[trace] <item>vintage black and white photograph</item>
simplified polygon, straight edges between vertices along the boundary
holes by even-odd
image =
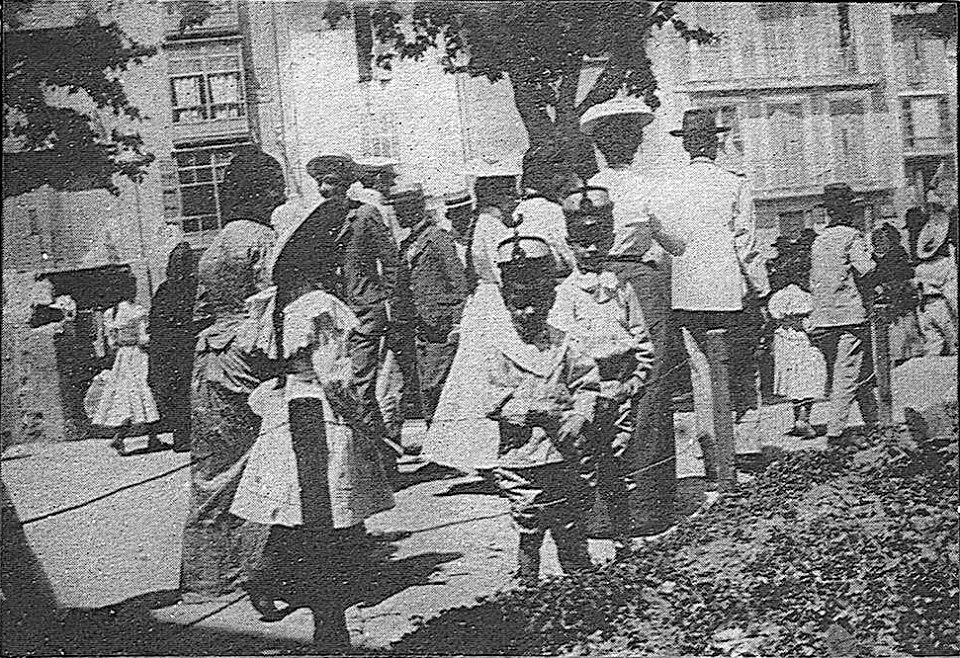
[[[629,0],[9,0],[3,4],[2,425],[2,656],[13,656],[954,656],[960,655],[960,491],[957,417],[957,4],[953,2],[688,2]]]

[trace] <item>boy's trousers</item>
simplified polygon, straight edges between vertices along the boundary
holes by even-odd
[[[871,426],[877,424],[878,414],[877,401],[874,393],[873,362],[869,328],[866,324],[816,328],[811,336],[814,343],[824,354],[831,380],[830,409],[827,431],[828,437],[839,437],[846,427],[850,411],[855,400],[859,403],[861,415],[865,424]]]
[[[584,523],[586,514],[586,488],[574,470],[565,462],[537,466],[520,468],[500,467],[494,468],[494,477],[503,495],[510,502],[512,518],[519,529],[518,578],[526,584],[535,583],[539,577],[540,551],[546,531],[550,530],[557,548],[560,565],[568,573],[581,571],[591,566]]]

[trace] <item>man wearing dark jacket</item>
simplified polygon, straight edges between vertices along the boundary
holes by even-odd
[[[376,380],[381,340],[387,331],[391,305],[395,299],[399,262],[396,245],[379,212],[374,206],[349,199],[346,191],[356,179],[354,164],[349,157],[338,155],[321,155],[308,162],[307,171],[317,182],[324,201],[294,230],[303,234],[298,240],[301,248],[312,251],[315,256],[311,259],[316,265],[311,275],[314,285],[344,301],[358,317],[360,324],[350,337],[350,345],[354,385],[365,407],[363,412],[381,442],[387,442],[387,435],[376,397]],[[400,449],[390,441],[381,452],[389,474],[395,470],[396,454],[390,455],[391,449],[399,453]]]
[[[393,190],[390,199],[401,227],[410,229],[410,233],[401,244],[401,254],[405,268],[404,276],[408,278],[405,286],[409,291],[415,316],[418,375],[424,419],[430,424],[457,349],[455,336],[462,314],[467,293],[464,266],[457,253],[453,237],[426,214],[424,194],[418,186]]]

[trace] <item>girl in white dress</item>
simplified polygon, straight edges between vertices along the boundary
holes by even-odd
[[[148,356],[145,348],[150,340],[147,332],[148,316],[146,309],[135,303],[136,293],[136,280],[131,276],[123,281],[122,300],[103,314],[107,341],[111,349],[116,349],[115,360],[108,379],[90,420],[94,425],[116,430],[111,446],[121,455],[127,455],[124,442],[133,426],[150,426],[160,419],[155,401],[148,384]],[[152,427],[148,427],[149,435],[148,450],[157,450],[163,447]]]
[[[827,373],[824,356],[809,340],[810,323],[809,316],[812,311],[812,295],[797,285],[795,281],[772,295],[768,303],[768,310],[772,318],[778,322],[774,335],[774,393],[790,400],[793,404],[795,421],[792,433],[805,439],[815,438],[817,433],[810,423],[810,415],[814,401],[824,398]]]

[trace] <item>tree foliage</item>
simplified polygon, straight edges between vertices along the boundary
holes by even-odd
[[[103,24],[91,13],[81,16],[73,25],[46,29],[24,29],[22,20],[34,4],[34,0],[19,0],[4,10],[3,37],[4,81],[3,97],[4,111],[3,196],[7,198],[48,184],[56,189],[71,190],[103,188],[116,192],[113,176],[119,174],[139,181],[154,156],[145,151],[142,137],[133,129],[104,128],[99,111],[107,111],[127,124],[141,119],[139,111],[130,101],[118,76],[132,64],[139,64],[155,53],[155,48],[134,42],[115,22]],[[51,92],[64,90],[70,95],[86,93],[96,109],[87,111],[57,104],[51,100]]]
[[[637,1],[591,2],[572,0],[558,2],[541,0],[522,2],[509,0],[493,2],[416,2],[408,21],[392,2],[379,2],[372,8],[371,19],[376,39],[390,49],[378,56],[377,65],[389,68],[394,57],[420,59],[434,46],[446,52],[444,63],[447,72],[465,70],[472,76],[484,76],[493,83],[508,77],[512,85],[517,108],[534,146],[552,142],[566,149],[568,156],[577,158],[583,154],[579,138],[579,119],[588,108],[623,93],[643,99],[652,110],[659,106],[657,81],[645,46],[652,31],[670,25],[683,39],[706,43],[718,37],[702,29],[690,27],[677,16],[677,2],[645,2]],[[601,73],[584,98],[577,98],[585,58],[597,58],[604,62]]]

